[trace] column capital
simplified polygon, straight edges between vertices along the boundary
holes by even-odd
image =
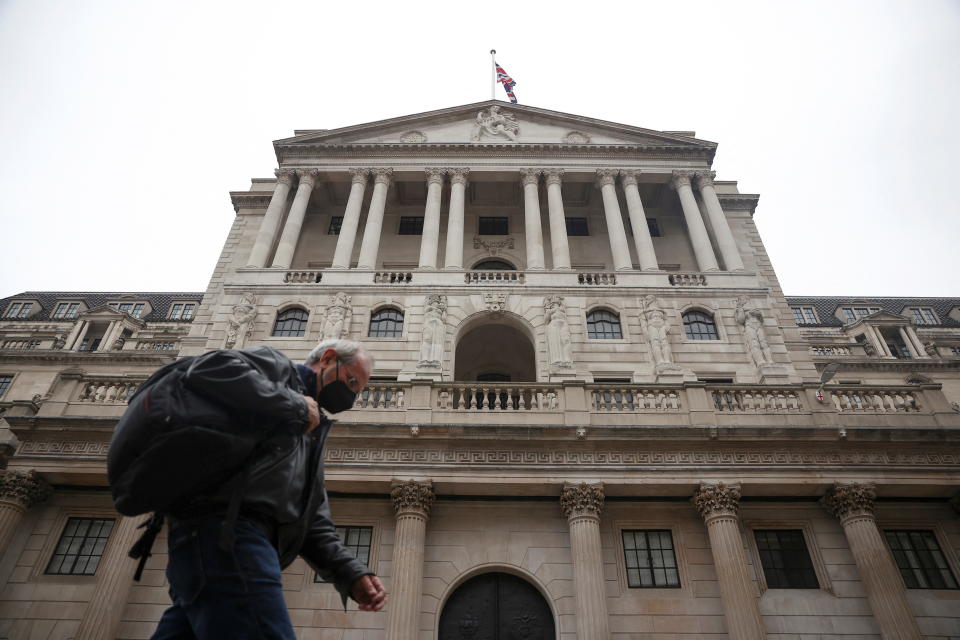
[[[642,172],[639,170],[620,170],[619,175],[621,183],[624,187],[637,185],[639,176]]]
[[[391,498],[398,517],[405,514],[419,515],[425,519],[429,517],[430,512],[435,501],[435,495],[430,481],[406,480],[408,481],[394,480],[391,484]]]
[[[293,169],[278,168],[274,172],[278,183],[282,183],[287,185],[291,185],[296,173]]]
[[[450,176],[451,184],[461,184],[466,185],[467,183],[470,170],[469,168],[449,168],[447,171]]]
[[[558,184],[562,184],[562,178],[564,174],[564,169],[556,168],[549,169],[544,169],[543,172],[547,185]]]
[[[374,177],[375,184],[384,184],[389,186],[392,180],[393,170],[392,168],[375,168],[370,170],[371,173]]]
[[[48,483],[33,470],[25,471],[7,469],[0,472],[0,501],[13,502],[25,509],[45,500],[51,495],[52,489]]]
[[[615,169],[604,168],[596,170],[596,181],[599,186],[614,185],[619,172],[619,170]]]
[[[829,511],[843,523],[852,518],[860,516],[874,518],[874,503],[876,496],[874,483],[837,483],[829,489],[822,499],[822,503],[825,507]]]
[[[351,168],[347,170],[352,174],[352,184],[361,184],[365,185],[369,177],[370,173],[370,169],[366,168]]]
[[[522,185],[534,184],[538,184],[542,171],[538,169],[527,168],[519,169]]]
[[[589,484],[584,482],[577,484],[568,482],[564,484],[560,496],[560,504],[563,514],[569,519],[586,516],[599,519],[602,511],[605,497],[602,483]]]
[[[672,172],[671,187],[676,190],[683,186],[690,186],[693,172],[688,170],[675,170]]]
[[[297,169],[296,172],[301,184],[306,184],[313,186],[318,178],[319,174],[319,169]]]
[[[716,171],[697,171],[693,173],[697,182],[697,186],[702,189],[707,186],[713,186],[713,182],[716,175]]]
[[[696,491],[693,497],[694,504],[702,518],[706,521],[721,516],[731,516],[735,518],[738,516],[739,504],[741,493],[741,487],[739,483],[728,484],[721,482],[714,484],[702,483]]]
[[[426,168],[425,170],[426,180],[427,184],[437,184],[442,185],[447,171],[441,168]]]

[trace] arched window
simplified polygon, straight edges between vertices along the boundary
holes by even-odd
[[[610,311],[600,309],[592,311],[587,314],[587,329],[588,337],[592,339],[622,339],[622,333],[620,320],[618,315]]]
[[[402,312],[394,308],[384,308],[374,312],[371,316],[368,337],[389,338],[396,338],[402,336],[404,316]]]
[[[473,270],[481,271],[484,270],[516,270],[514,266],[507,262],[500,260],[485,260],[474,265]]]
[[[276,337],[303,337],[305,333],[308,317],[307,311],[297,308],[292,308],[281,312],[277,316],[272,335]]]
[[[693,340],[719,340],[719,336],[717,330],[716,325],[712,316],[702,311],[691,311],[683,314],[683,322],[685,333],[687,338]]]

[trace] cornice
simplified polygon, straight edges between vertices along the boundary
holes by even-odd
[[[236,213],[241,208],[267,208],[273,196],[273,192],[242,192],[230,191],[231,200]]]
[[[108,363],[146,363],[157,366],[171,362],[177,358],[177,352],[132,351],[82,352],[58,350],[0,350],[0,363],[11,363],[27,361],[36,362],[68,363],[72,364],[79,363],[103,364]]]
[[[726,211],[746,211],[752,214],[754,213],[759,201],[759,194],[718,194],[717,195],[722,207]]]

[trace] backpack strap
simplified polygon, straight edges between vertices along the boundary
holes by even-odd
[[[139,583],[148,558],[152,555],[151,551],[156,537],[162,529],[164,521],[164,514],[160,513],[153,513],[150,518],[138,526],[138,529],[143,528],[147,529],[142,535],[134,544],[128,552],[128,556],[134,559],[140,559],[133,579]]]

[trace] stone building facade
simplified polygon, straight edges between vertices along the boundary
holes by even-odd
[[[167,603],[162,537],[140,582],[132,582],[133,562],[125,557],[142,518],[122,518],[112,510],[103,467],[107,442],[129,392],[153,370],[174,358],[217,348],[270,345],[300,359],[324,336],[364,340],[377,360],[372,384],[331,433],[326,455],[331,506],[343,539],[383,577],[391,596],[384,613],[343,612],[334,593],[299,561],[283,574],[287,598],[299,638],[442,640],[461,638],[867,640],[960,638],[960,525],[955,497],[960,483],[960,299],[786,298],[752,219],[759,198],[713,175],[715,145],[686,132],[661,132],[525,106],[490,101],[334,130],[307,130],[276,142],[277,175],[230,194],[237,214],[206,292],[187,294],[26,292],[0,301],[0,385],[5,467],[0,484],[0,638],[147,638]]]

